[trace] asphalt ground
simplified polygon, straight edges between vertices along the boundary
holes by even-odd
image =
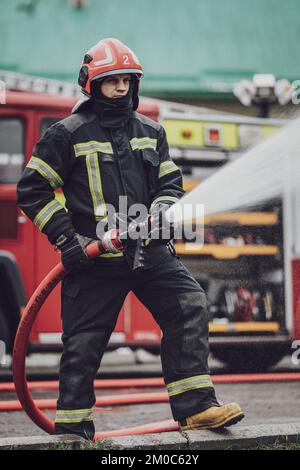
[[[216,384],[216,390],[219,401],[224,403],[235,401],[239,402],[246,414],[245,418],[234,427],[243,426],[290,423],[300,423],[300,382],[272,382],[268,383]],[[105,431],[117,429],[164,420],[172,419],[169,403],[151,404],[94,408],[94,418],[97,431]],[[106,353],[101,368],[103,372],[115,370],[115,372],[149,370],[160,373],[160,362],[158,358],[141,351],[138,356],[127,350]],[[18,411],[16,412],[0,412],[0,438],[36,435],[46,435],[46,433],[37,427],[27,416],[24,412]],[[59,356],[54,355],[44,356],[35,355],[28,359],[28,370],[32,371],[37,370],[55,370]],[[142,389],[118,390],[96,390],[96,396],[124,393],[140,393],[152,390],[148,388]],[[299,370],[299,366],[293,366],[290,357],[286,357],[273,371],[280,370]],[[33,391],[33,398],[57,398],[57,391]],[[227,373],[222,364],[210,359],[210,366],[213,372]],[[14,392],[0,392],[0,400],[15,400],[16,396]],[[48,410],[44,412],[49,418],[54,419],[55,410]],[[154,388],[158,392],[165,389]]]

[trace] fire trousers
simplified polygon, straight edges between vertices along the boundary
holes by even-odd
[[[116,266],[93,266],[80,273],[68,275],[63,281],[62,292],[63,352],[60,365],[60,388],[55,422],[56,434],[68,433],[77,434],[87,439],[93,439],[95,431],[93,421],[92,408],[95,403],[93,382],[100,365],[103,354],[116,323],[119,312],[128,293],[132,291],[143,304],[147,307],[162,330],[161,357],[164,380],[168,391],[173,418],[177,421],[218,404],[210,377],[207,362],[209,349],[208,344],[208,315],[206,307],[206,296],[202,288],[177,257],[168,252],[162,261],[150,269],[133,273],[124,259],[124,265]]]

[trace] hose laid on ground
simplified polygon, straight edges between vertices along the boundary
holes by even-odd
[[[164,403],[169,402],[169,397],[167,392],[159,392],[157,393],[137,393],[114,395],[96,397],[96,401],[95,406],[101,407],[106,406],[116,406],[125,405],[153,403]],[[22,406],[20,402],[16,400],[7,400],[0,402],[0,411],[17,411],[22,410]],[[35,399],[35,405],[40,409],[55,409],[57,404],[57,399]]]
[[[230,374],[220,374],[211,376],[212,382],[216,384],[243,383],[268,382],[285,382],[300,381],[300,372],[275,372],[271,373],[252,373]],[[164,382],[162,377],[155,377],[153,378],[137,378],[115,379],[96,379],[94,382],[94,389],[113,389],[159,387],[164,387]],[[59,382],[55,380],[51,380],[49,381],[31,381],[27,383],[29,390],[58,390],[59,386]],[[0,392],[6,392],[15,391],[15,387],[13,382],[4,382],[0,384]]]
[[[101,407],[106,406],[114,406],[129,405],[147,403],[166,403],[170,401],[167,392],[161,392],[149,393],[136,393],[102,396],[96,397],[95,406]],[[240,374],[224,376],[212,376],[212,381],[215,383],[240,383],[285,381],[287,382],[300,380],[300,373],[267,373],[265,374]],[[20,402],[15,400],[0,401],[0,411],[17,411],[22,409],[22,406]],[[40,409],[55,409],[57,403],[55,399],[39,399],[35,401],[35,405]],[[138,379],[133,379],[133,383],[135,384]],[[107,381],[112,383],[116,385],[114,381]],[[129,382],[132,379],[124,379]],[[158,382],[156,378],[155,387]],[[122,386],[120,383],[118,387]],[[159,385],[162,386],[163,382]]]
[[[172,420],[165,420],[167,421],[156,422],[134,427],[121,429],[113,431],[109,431],[99,432],[95,434],[95,441],[105,438],[115,437],[119,436],[138,435],[145,434],[160,433],[168,431],[177,431],[179,428],[178,424]]]
[[[159,377],[155,377],[153,378],[140,378],[106,379],[96,379],[94,382],[94,389],[105,389],[126,388],[130,388],[165,387],[163,378]],[[28,388],[31,390],[58,390],[59,386],[59,382],[56,380],[51,380],[49,381],[32,381],[28,382]],[[13,382],[4,382],[0,384],[0,392],[15,391],[15,387]]]
[[[28,342],[32,326],[42,306],[49,295],[59,282],[65,277],[66,273],[62,263],[58,263],[44,279],[31,297],[22,315],[17,332],[14,344],[12,369],[16,392],[20,402],[24,410],[34,423],[49,434],[55,434],[55,429],[54,424],[36,405],[30,393],[26,378],[25,360]],[[159,423],[120,430],[120,434],[116,431],[106,432],[105,437],[120,435],[140,434],[155,432],[163,432],[178,429],[178,424],[171,420]],[[93,258],[99,256],[104,253],[103,247],[100,242],[94,242],[86,247],[86,251],[89,258]],[[95,441],[104,437],[104,433],[96,433]]]

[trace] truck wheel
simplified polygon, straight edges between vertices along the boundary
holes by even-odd
[[[227,365],[229,369],[235,372],[264,372],[270,367],[275,365],[285,356],[286,352],[282,350],[277,350],[274,348],[255,348],[254,346],[250,346],[247,348],[242,348],[231,346],[230,351],[227,347],[225,348],[217,347],[213,349],[211,347],[213,356]]]

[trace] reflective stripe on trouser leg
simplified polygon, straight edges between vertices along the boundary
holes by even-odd
[[[93,419],[92,409],[67,410],[63,410],[59,409],[56,412],[55,424],[56,423],[79,423],[83,421],[92,421]]]
[[[61,410],[57,408],[55,423],[55,434],[75,434],[89,440],[93,440],[95,433],[95,428],[91,409]]]
[[[169,396],[172,397],[176,395],[182,394],[188,391],[200,389],[200,388],[213,387],[211,380],[209,375],[198,375],[196,376],[187,378],[187,379],[180,380],[167,384],[167,388]]]
[[[213,384],[209,374],[199,375],[180,380],[167,384],[167,388],[170,399],[170,404],[173,411],[174,419],[179,421],[180,420],[202,411],[212,406],[218,406],[218,402],[216,398]],[[180,416],[176,414],[180,412],[180,407],[183,414]]]
[[[56,413],[55,424],[55,429],[57,434],[65,434],[66,432],[72,434],[77,434],[87,439],[92,440],[94,436],[95,430],[94,426],[93,419],[92,409],[79,409],[67,410],[57,409]]]

